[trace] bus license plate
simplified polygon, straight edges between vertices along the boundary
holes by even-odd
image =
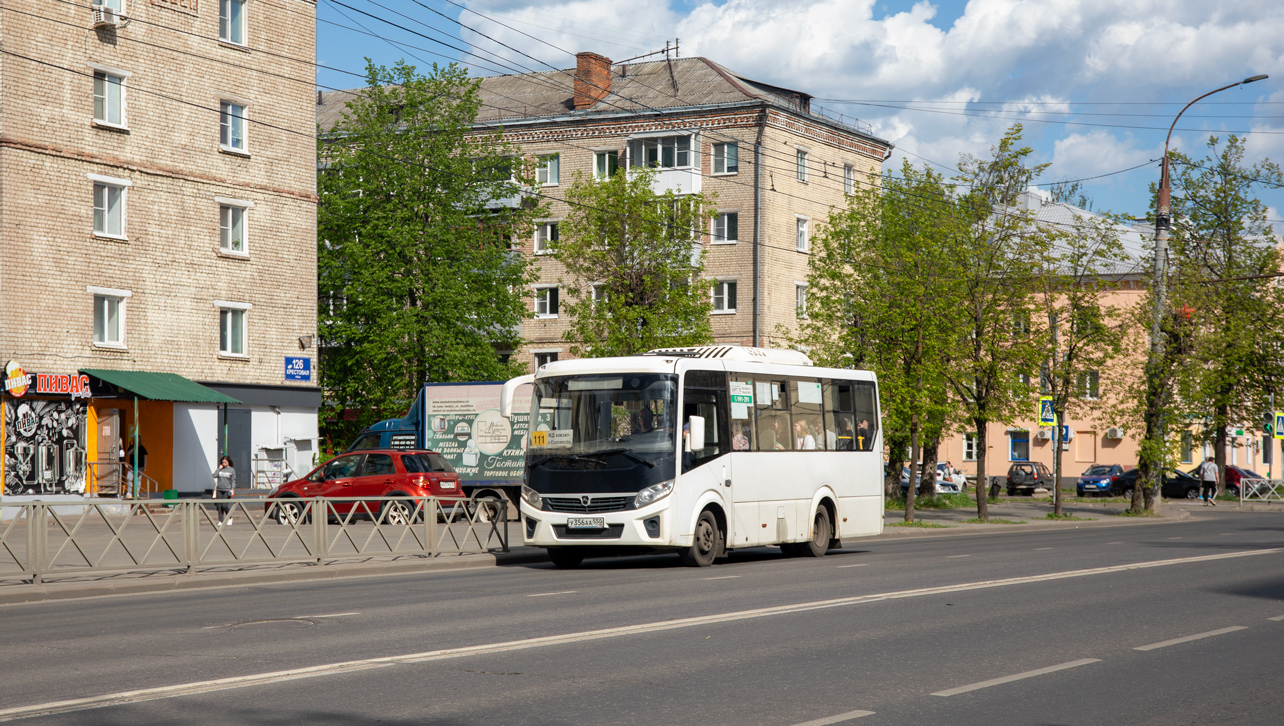
[[[568,529],[605,529],[604,518],[600,517],[569,517],[566,525]]]

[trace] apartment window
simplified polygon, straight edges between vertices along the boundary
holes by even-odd
[[[550,155],[542,155],[538,157],[538,163],[536,169],[536,180],[538,184],[549,186],[560,184],[560,155],[556,154]]]
[[[242,152],[246,151],[246,105],[224,100],[221,104],[220,123],[220,146],[225,149]]]
[[[796,283],[796,314],[798,318],[803,319],[807,318],[807,285],[802,283]]]
[[[682,168],[692,166],[691,137],[683,135],[630,140],[630,165],[635,166],[649,166],[661,168]]]
[[[963,440],[963,461],[976,461],[977,457],[977,433],[965,433]]]
[[[1099,372],[1094,370],[1089,371],[1084,371],[1076,374],[1076,390],[1079,397],[1085,399],[1094,400],[1099,398]]]
[[[851,165],[844,165],[844,193],[849,196],[853,195],[855,192],[855,168]]]
[[[131,185],[128,180],[116,179],[90,174],[89,178],[94,182],[93,189],[94,233],[97,235],[124,239],[126,190]]]
[[[93,341],[95,345],[105,347],[125,347],[125,323],[126,301],[131,295],[130,291],[94,287],[90,286],[86,291],[93,294],[93,303],[94,309],[93,318],[94,326]]]
[[[738,173],[738,143],[721,143],[713,145],[713,174],[731,174]]]
[[[559,356],[558,352],[536,352],[534,354],[535,368],[537,369],[549,363],[557,361]]]
[[[601,179],[605,179],[615,174],[619,167],[619,151],[600,151],[595,153],[595,160],[594,173],[596,178]]]
[[[240,45],[246,45],[246,33],[245,10],[246,0],[219,0],[219,40]]]
[[[592,308],[596,308],[599,303],[604,303],[607,298],[607,293],[605,284],[601,283],[595,283],[590,285],[591,301]]]
[[[248,254],[248,241],[247,236],[248,218],[248,209],[254,206],[252,201],[235,200],[215,197],[220,206],[220,250],[225,253],[241,255]]]
[[[558,317],[558,288],[554,286],[536,288],[535,299],[535,310],[537,317],[550,318]]]
[[[94,71],[94,120],[99,123],[115,126],[124,127],[124,77],[101,71]]]
[[[808,152],[799,148],[796,152],[796,168],[798,181],[803,182],[808,182]]]
[[[809,252],[809,219],[799,216],[796,220],[796,249],[801,252]]]
[[[713,244],[726,243],[735,243],[738,239],[738,213],[734,212],[720,213],[715,217],[713,224]]]
[[[1015,431],[1009,432],[1010,442],[1010,461],[1029,461],[1029,431]]]
[[[220,322],[220,354],[231,356],[247,356],[247,315],[251,306],[247,304],[219,301],[214,304],[219,308]]]
[[[551,243],[555,242],[559,240],[559,224],[556,222],[545,222],[536,224],[535,246],[534,248],[535,254],[547,254],[553,252]]]
[[[713,289],[713,311],[716,313],[735,313],[737,305],[736,296],[737,281],[720,280],[715,282]]]
[[[124,0],[93,0],[92,5],[113,9],[119,15],[124,15]]]
[[[1193,463],[1193,454],[1194,444],[1192,432],[1188,431],[1181,431],[1180,442],[1180,461],[1183,463]]]

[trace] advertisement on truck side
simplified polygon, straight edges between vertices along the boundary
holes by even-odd
[[[520,483],[524,474],[524,455],[527,444],[531,391],[531,386],[522,386],[515,394],[512,417],[507,419],[499,414],[501,383],[474,384],[429,385],[424,388],[423,426],[426,447],[442,454],[466,483],[482,481]]]

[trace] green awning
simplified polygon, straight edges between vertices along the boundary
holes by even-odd
[[[238,400],[176,374],[168,373],[95,369],[81,369],[81,373],[87,374],[108,383],[119,387],[144,399],[165,401],[240,404]]]

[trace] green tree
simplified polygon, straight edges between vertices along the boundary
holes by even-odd
[[[529,234],[536,205],[500,203],[517,196],[522,170],[512,168],[517,151],[495,134],[477,134],[472,127],[480,104],[477,84],[458,65],[434,66],[426,76],[402,61],[389,68],[367,63],[367,87],[349,101],[340,122],[319,134],[318,279],[322,386],[338,405],[359,408],[366,422],[402,410],[426,382],[503,379],[521,371],[502,361],[496,351],[518,347],[521,320],[529,314],[522,292],[533,279],[527,264],[507,243],[516,235]]]
[[[657,348],[703,345],[712,343],[710,285],[702,280],[704,254],[700,237],[715,209],[702,194],[679,195],[670,190],[660,193],[653,191],[655,172],[648,168],[634,168],[597,181],[578,172],[565,197],[571,208],[550,248],[571,279],[563,281],[568,300],[561,306],[571,321],[564,335],[574,356],[596,357],[629,355]]]
[[[1205,435],[1214,445],[1215,461],[1225,477],[1227,426],[1257,425],[1277,382],[1284,380],[1284,364],[1278,342],[1284,335],[1284,316],[1280,315],[1284,294],[1273,276],[1284,268],[1284,259],[1268,219],[1268,207],[1253,194],[1256,186],[1279,188],[1284,183],[1279,166],[1268,159],[1247,166],[1243,139],[1231,134],[1224,143],[1216,136],[1208,138],[1206,157],[1198,161],[1178,152],[1171,153],[1173,230],[1170,255],[1174,265],[1171,298],[1185,337],[1184,353],[1191,359],[1179,367],[1174,408],[1188,420],[1203,420]]]
[[[1069,227],[1047,228],[1046,232],[1051,242],[1045,250],[1036,299],[1041,324],[1037,339],[1044,349],[1040,383],[1041,393],[1050,397],[1058,425],[1053,430],[1054,514],[1059,517],[1063,514],[1061,492],[1062,460],[1060,426],[1069,416],[1088,409],[1089,401],[1100,399],[1100,374],[1120,352],[1126,327],[1118,309],[1103,302],[1102,278],[1127,260],[1119,235],[1121,230],[1109,219],[1077,215]]]
[[[987,159],[963,155],[955,181],[959,189],[953,220],[952,264],[943,269],[960,283],[954,357],[948,369],[949,381],[977,435],[977,503],[979,519],[988,520],[986,491],[988,445],[987,428],[991,422],[1008,422],[1030,411],[1028,386],[1019,376],[1039,367],[1040,349],[1029,330],[1040,260],[1049,241],[1033,227],[1034,212],[1021,204],[1022,194],[1048,165],[1026,166],[1032,149],[1020,146],[1022,128],[1018,123],[1006,131]]]
[[[939,438],[949,404],[945,366],[956,330],[952,324],[958,286],[948,272],[951,263],[950,232],[951,193],[941,177],[927,168],[917,169],[905,163],[901,177],[884,177],[881,186],[861,190],[852,196],[846,209],[831,211],[827,227],[817,236],[810,261],[808,319],[802,323],[797,339],[809,346],[812,356],[831,366],[868,368],[878,374],[883,414],[884,440],[888,450],[889,468],[885,484],[886,495],[900,497],[900,475],[907,445],[910,462],[918,462],[922,442]],[[917,487],[908,487],[904,519],[913,522]],[[933,484],[934,468],[922,474],[924,484]]]

